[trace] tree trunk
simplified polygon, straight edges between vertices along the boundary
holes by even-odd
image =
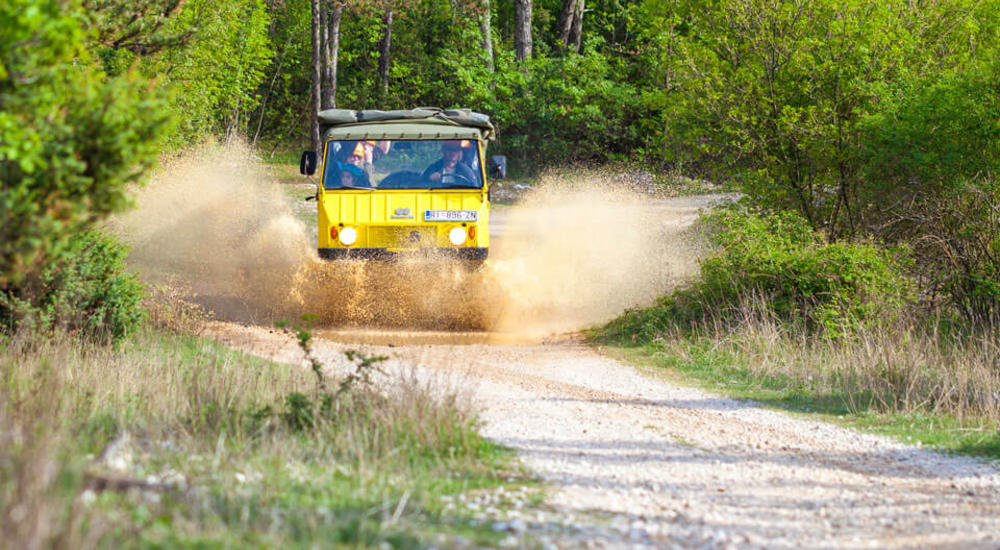
[[[340,27],[344,5],[338,0],[332,0],[328,9],[324,37],[324,68],[322,91],[322,109],[336,108],[337,77],[340,39]]]
[[[585,9],[585,0],[577,0],[575,4],[571,30],[565,43],[574,53],[579,53],[581,48],[582,34],[582,21]]]
[[[514,33],[515,55],[517,61],[523,61],[530,58],[532,53],[532,31],[531,27],[532,13],[532,4],[531,0],[514,0],[515,16],[515,29]]]
[[[262,129],[268,103],[274,89],[278,77],[281,73],[287,51],[288,46],[287,42],[280,52],[276,65],[267,90],[264,94],[259,107],[259,115],[255,133],[251,145],[255,149],[257,145]]]
[[[382,38],[378,42],[379,57],[378,64],[378,70],[380,81],[380,90],[383,100],[388,97],[389,75],[393,13],[392,8],[387,8],[382,17],[382,21],[384,26]]]
[[[564,48],[569,45],[569,39],[574,20],[575,10],[578,0],[564,0],[557,23],[556,31],[560,42]]]
[[[327,0],[320,0],[320,45],[321,58],[320,69],[321,73],[320,98],[320,110],[324,110],[328,108],[328,72],[327,68],[329,56],[328,53],[330,37],[328,30],[327,19],[330,11]]]
[[[312,150],[319,151],[321,144],[317,114],[321,103],[321,93],[322,37],[321,24],[322,26],[320,0],[311,0],[312,20],[312,89],[310,110],[311,140]]]
[[[482,5],[484,11],[479,20],[479,24],[481,33],[483,50],[486,61],[486,67],[490,73],[494,73],[494,56],[492,40],[491,13],[490,0],[483,0]]]

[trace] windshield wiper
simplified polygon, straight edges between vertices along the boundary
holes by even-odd
[[[481,187],[465,185],[448,185],[450,186],[433,187],[432,190],[443,189],[481,189]]]
[[[362,187],[346,185],[340,185],[337,187],[328,188],[327,190],[351,189],[358,190],[368,190],[372,191],[375,189],[371,187]]]

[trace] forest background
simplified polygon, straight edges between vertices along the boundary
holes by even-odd
[[[873,1],[869,0],[509,0],[234,0],[155,0],[138,5],[118,0],[15,0],[0,7],[0,176],[3,182],[0,272],[5,324],[16,324],[18,301],[39,301],[47,269],[66,255],[73,235],[128,205],[127,185],[142,179],[157,156],[209,140],[240,137],[266,156],[284,159],[315,141],[314,114],[320,108],[470,107],[489,114],[501,129],[497,146],[523,174],[532,175],[553,165],[622,165],[738,186],[754,216],[788,212],[810,249],[825,243],[864,243],[900,257],[893,269],[905,271],[906,304],[973,326],[994,326],[1000,316],[1000,197],[995,175],[1000,156],[1000,0]],[[800,281],[792,284],[794,303],[828,302],[836,293]],[[757,289],[766,278],[801,277],[803,268],[794,262],[785,274],[744,273]],[[872,315],[878,308],[844,307],[838,315]],[[875,277],[862,269],[859,281]]]

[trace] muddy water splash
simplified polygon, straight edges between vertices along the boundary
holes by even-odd
[[[627,307],[648,303],[694,266],[693,255],[675,226],[679,218],[642,195],[609,185],[610,179],[595,175],[566,180],[545,177],[538,190],[519,206],[495,209],[494,218],[500,234],[493,240],[490,260],[477,272],[460,263],[417,260],[392,263],[320,261],[315,254],[314,231],[293,216],[289,200],[244,146],[205,149],[166,164],[137,197],[137,208],[115,224],[133,248],[130,261],[147,279],[183,283],[193,289],[201,302],[222,318],[261,323],[313,313],[321,326],[467,331],[493,330],[511,334],[540,335],[583,328],[609,319]]]
[[[693,217],[689,211],[685,221],[649,196],[613,183],[612,178],[597,173],[570,178],[548,177],[542,179],[539,189],[511,212],[506,224],[509,234],[498,242],[489,275],[502,290],[497,328],[503,331],[541,333],[579,329],[609,320],[626,308],[647,304],[695,268],[693,249],[682,229]]]
[[[302,265],[313,256],[304,224],[293,216],[289,202],[244,145],[231,144],[225,147],[207,146],[176,159],[167,160],[146,186],[137,192],[135,209],[116,220],[114,224],[132,249],[128,260],[148,280],[171,283],[178,282],[191,287],[200,299],[220,317],[253,320],[272,314],[275,304],[285,303],[291,279]]]

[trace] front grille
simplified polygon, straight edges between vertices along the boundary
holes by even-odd
[[[391,248],[415,248],[435,246],[436,242],[436,229],[432,226],[369,226],[368,231],[369,246]]]

